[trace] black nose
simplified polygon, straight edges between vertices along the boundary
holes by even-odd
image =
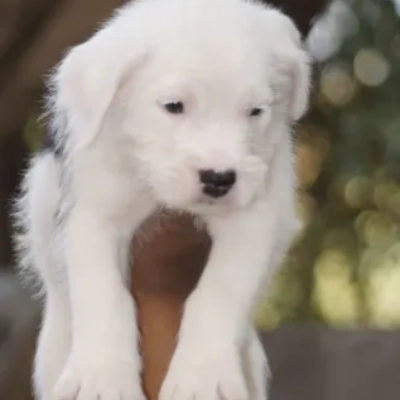
[[[203,193],[209,196],[217,198],[223,196],[228,193],[236,181],[236,175],[235,171],[231,170],[224,171],[220,172],[213,170],[200,170],[199,173],[200,181],[203,185]]]

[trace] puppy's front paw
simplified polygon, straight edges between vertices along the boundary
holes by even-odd
[[[81,362],[70,360],[60,378],[56,386],[55,391],[54,400],[146,400],[141,387],[139,370],[133,363],[129,363],[104,360],[104,363],[91,363],[88,359]]]
[[[159,399],[164,400],[249,400],[248,390],[246,384],[240,360],[239,352],[232,350],[222,354],[216,354],[212,356],[206,355],[201,353],[200,349],[196,349],[181,351],[178,346],[177,352],[173,358],[169,370],[161,388]]]

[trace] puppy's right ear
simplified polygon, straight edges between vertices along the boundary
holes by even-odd
[[[53,86],[55,90],[55,106],[61,109],[66,119],[67,126],[71,129],[73,144],[75,149],[81,149],[91,144],[101,129],[103,119],[113,100],[123,79],[136,67],[143,58],[143,51],[135,50],[134,45],[126,46],[126,38],[99,33],[86,42],[73,48],[69,52],[60,65],[53,79]]]
[[[289,115],[291,120],[296,121],[302,117],[308,108],[309,96],[311,84],[311,65],[308,55],[304,49],[300,33],[291,18],[290,18],[278,10],[269,8],[266,14],[268,21],[266,25],[268,32],[265,36],[268,41],[268,46],[270,46],[274,55],[272,61],[274,72],[274,78],[273,85],[276,93],[283,94],[287,98]]]

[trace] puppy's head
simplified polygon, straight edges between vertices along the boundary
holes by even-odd
[[[275,155],[283,138],[290,134],[290,125],[306,111],[309,85],[309,69],[307,57],[301,48],[300,35],[290,19],[278,11],[255,3],[239,0],[149,0],[128,5],[89,41],[72,50],[62,64],[57,75],[58,101],[67,111],[73,152],[94,146],[103,140],[128,143],[120,148],[121,155],[130,158],[137,173],[159,201],[167,206],[197,212],[205,212],[223,207],[243,207],[255,197],[268,175]]]

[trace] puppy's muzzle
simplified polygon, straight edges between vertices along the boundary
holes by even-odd
[[[227,194],[232,188],[236,181],[236,172],[233,170],[228,170],[220,172],[214,171],[216,170],[199,170],[199,177],[200,181],[203,185],[203,193],[211,197],[218,198],[223,196]]]

